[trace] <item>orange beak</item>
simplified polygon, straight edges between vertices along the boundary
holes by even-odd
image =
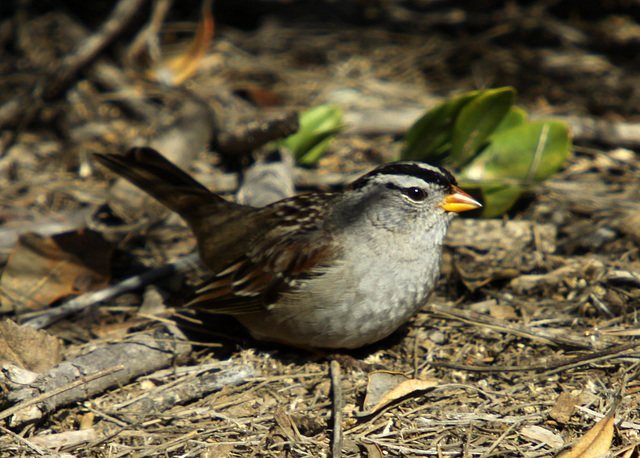
[[[452,186],[453,193],[446,197],[441,205],[444,210],[448,212],[462,212],[482,207],[482,205],[466,193],[456,186]]]

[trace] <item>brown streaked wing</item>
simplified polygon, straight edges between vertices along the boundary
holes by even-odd
[[[235,315],[261,311],[271,304],[275,303],[280,295],[290,290],[294,281],[311,277],[310,271],[325,264],[337,254],[331,239],[323,235],[327,231],[320,230],[323,222],[319,216],[323,213],[321,206],[326,204],[326,194],[323,199],[317,200],[315,195],[306,195],[301,198],[295,198],[279,202],[268,208],[280,216],[281,220],[262,237],[252,243],[247,254],[213,277],[196,292],[198,296],[184,306],[212,312]]]

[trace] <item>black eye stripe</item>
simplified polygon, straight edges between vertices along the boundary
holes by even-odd
[[[417,187],[412,187],[404,188],[396,185],[392,183],[387,183],[386,186],[389,190],[390,189],[398,190],[410,198],[415,201],[422,201],[426,199],[428,195],[424,189]]]

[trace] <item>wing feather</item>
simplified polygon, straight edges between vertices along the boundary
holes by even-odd
[[[276,302],[280,296],[290,290],[295,282],[320,274],[318,270],[338,254],[332,239],[326,236],[328,232],[321,226],[327,222],[321,219],[322,205],[326,205],[328,195],[309,194],[282,201],[267,208],[281,218],[260,237],[251,243],[247,252],[201,286],[196,292],[196,297],[184,306],[210,312],[235,315],[263,311]]]

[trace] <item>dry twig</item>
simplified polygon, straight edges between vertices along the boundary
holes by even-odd
[[[74,298],[59,306],[47,309],[44,313],[23,323],[22,326],[27,326],[36,329],[41,329],[48,326],[58,320],[71,314],[76,313],[98,303],[118,296],[128,292],[140,289],[154,282],[183,271],[192,266],[197,262],[197,255],[194,254],[178,260],[173,263],[149,270],[141,274],[126,279],[114,285],[95,291],[83,294]]]
[[[340,458],[342,455],[342,444],[343,440],[342,421],[343,415],[342,411],[343,405],[343,400],[341,374],[340,364],[336,361],[332,359],[330,366],[332,393],[333,393],[332,400],[332,418],[333,428],[331,442],[331,456],[334,458]]]

